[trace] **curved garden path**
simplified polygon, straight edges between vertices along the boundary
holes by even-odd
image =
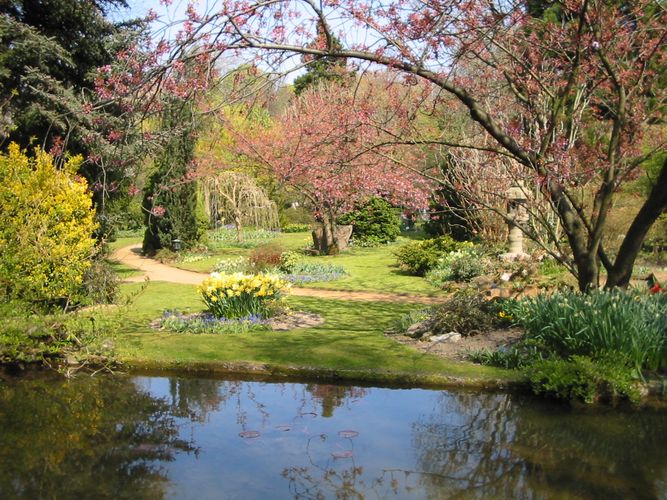
[[[202,282],[209,274],[184,270],[163,264],[153,259],[141,255],[141,244],[134,244],[115,250],[112,255],[111,259],[131,268],[142,271],[142,274],[128,277],[123,280],[127,282],[142,282],[147,278],[153,281],[163,281],[175,283],[196,285]],[[432,297],[421,295],[399,294],[375,292],[329,290],[312,288],[292,287],[291,295],[300,296],[349,300],[364,301],[382,301],[433,304],[444,301],[445,297]]]

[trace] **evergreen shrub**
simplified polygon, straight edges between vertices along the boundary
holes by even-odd
[[[395,241],[400,234],[400,219],[398,210],[385,200],[381,198],[371,198],[368,202],[358,207],[353,211],[340,217],[338,223],[344,225],[352,224],[353,228],[352,239],[355,245],[362,246],[376,246]]]
[[[7,153],[0,156],[0,295],[10,299],[19,299],[51,305],[68,303],[71,299],[80,300],[84,275],[90,266],[96,243],[93,236],[96,227],[90,193],[84,179],[76,175],[81,159],[80,155],[70,159],[59,168],[55,166],[51,156],[38,149],[33,157],[29,157],[15,144],[10,144]]]
[[[399,247],[394,253],[401,270],[413,275],[423,276],[430,270],[437,265],[439,259],[449,253],[471,245],[467,242],[462,243],[456,241],[448,235],[445,235],[437,238],[418,241],[411,241]]]

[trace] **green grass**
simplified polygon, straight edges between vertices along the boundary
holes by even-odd
[[[120,248],[134,244],[139,244],[143,242],[142,236],[129,236],[127,237],[119,237],[114,241],[109,243],[109,248],[113,251]]]
[[[308,284],[308,287],[336,290],[351,291],[369,291],[391,293],[433,295],[442,294],[441,290],[431,285],[422,278],[408,275],[398,270],[393,252],[399,245],[405,242],[407,238],[399,238],[398,242],[394,244],[372,248],[352,248],[336,256],[304,256],[303,261],[317,263],[329,263],[342,266],[346,269],[348,276],[334,281]],[[249,255],[252,250],[248,249],[227,247],[219,250],[213,255],[192,263],[176,264],[180,268],[200,272],[210,272],[214,266],[219,260]],[[283,246],[287,249],[297,250],[306,247],[311,241],[309,233],[282,233],[273,242]]]
[[[334,257],[308,257],[304,260],[311,262],[330,263],[343,266],[349,275],[336,281],[309,284],[308,287],[351,291],[373,291],[391,293],[434,295],[442,294],[441,290],[433,286],[421,277],[412,276],[404,273],[398,269],[393,252],[402,241],[396,244],[372,248],[353,248]]]
[[[267,364],[272,367],[356,373],[355,378],[361,377],[370,380],[415,381],[410,377],[416,377],[423,381],[456,377],[481,381],[510,378],[509,372],[467,363],[450,362],[434,356],[423,354],[400,344],[383,335],[384,329],[399,316],[411,309],[410,305],[390,303],[356,302],[290,297],[289,302],[290,307],[318,313],[325,318],[324,324],[314,328],[300,329],[287,332],[268,332],[234,335],[191,335],[155,331],[149,327],[150,321],[159,317],[164,309],[201,310],[203,305],[192,286],[154,282],[137,296],[128,310],[123,311],[124,331],[117,336],[117,348],[120,359],[131,366],[156,367],[214,367],[229,363]],[[123,285],[124,293],[137,292],[141,285]]]
[[[240,256],[248,256],[252,252],[252,248],[230,247],[218,248],[212,255],[204,258],[195,262],[174,264],[177,268],[198,272],[210,272],[219,260],[232,258]],[[281,245],[286,250],[301,250],[313,242],[310,233],[301,232],[303,233],[281,233],[269,243]]]
[[[134,268],[125,265],[117,261],[109,260],[108,262],[112,270],[117,274],[119,279],[123,280],[136,275],[142,274],[143,272]]]
[[[107,261],[111,267],[116,273],[121,280],[143,273],[140,271],[132,268],[111,259],[107,259]],[[142,238],[139,236],[132,236],[119,238],[109,244],[109,248],[111,252],[123,247],[142,242]]]

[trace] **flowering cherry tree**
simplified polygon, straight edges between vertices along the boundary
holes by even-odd
[[[608,0],[561,0],[547,3],[514,0],[498,3],[481,0],[398,0],[361,2],[357,0],[277,0],[269,2],[225,1],[208,3],[207,12],[188,11],[188,18],[174,44],[164,53],[162,68],[151,73],[153,85],[159,85],[170,71],[178,71],[178,54],[195,54],[208,62],[245,52],[275,68],[285,67],[286,60],[300,61],[300,56],[339,58],[393,68],[406,73],[406,84],[422,78],[453,97],[466,108],[473,123],[493,140],[487,152],[516,161],[537,185],[559,219],[569,245],[569,254],[560,256],[578,277],[580,289],[598,286],[600,264],[607,268],[607,286],[627,285],[641,243],[651,225],[667,206],[667,168],[663,168],[614,257],[602,245],[615,193],[647,159],[665,150],[664,128],[651,126],[664,120],[666,10],[657,0],[639,0],[631,3]],[[476,146],[464,141],[446,144],[451,147]],[[578,195],[583,181],[588,186],[585,196]]]
[[[380,120],[385,128],[399,126],[399,116],[388,116],[377,98],[377,88],[373,85],[351,88],[335,85],[328,85],[302,94],[273,125],[262,133],[247,133],[237,140],[239,151],[256,163],[264,165],[276,179],[304,197],[315,214],[322,222],[325,249],[334,244],[334,232],[338,216],[351,210],[356,204],[374,196],[380,196],[395,204],[419,210],[428,206],[429,189],[426,180],[404,164],[419,161],[393,144],[377,147],[382,140],[381,128],[371,125]]]

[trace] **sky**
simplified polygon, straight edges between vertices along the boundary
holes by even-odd
[[[144,17],[150,9],[156,12],[159,18],[155,26],[158,39],[164,37],[169,38],[173,37],[178,30],[178,22],[186,19],[185,12],[189,4],[193,4],[198,12],[203,13],[214,7],[218,0],[172,0],[171,5],[167,7],[162,4],[159,0],[127,0],[129,8],[120,10],[115,13],[110,13],[110,16],[113,20],[118,21],[140,17]],[[286,74],[284,82],[290,83],[298,76],[304,72],[303,69]]]
[[[151,8],[161,16],[165,16],[169,12],[178,12],[182,15],[186,8],[188,3],[188,0],[174,0],[171,6],[168,8],[162,5],[159,0],[127,0],[130,9],[123,9],[118,16],[120,19],[136,17],[140,17],[146,14]],[[195,1],[196,5],[201,2]]]

